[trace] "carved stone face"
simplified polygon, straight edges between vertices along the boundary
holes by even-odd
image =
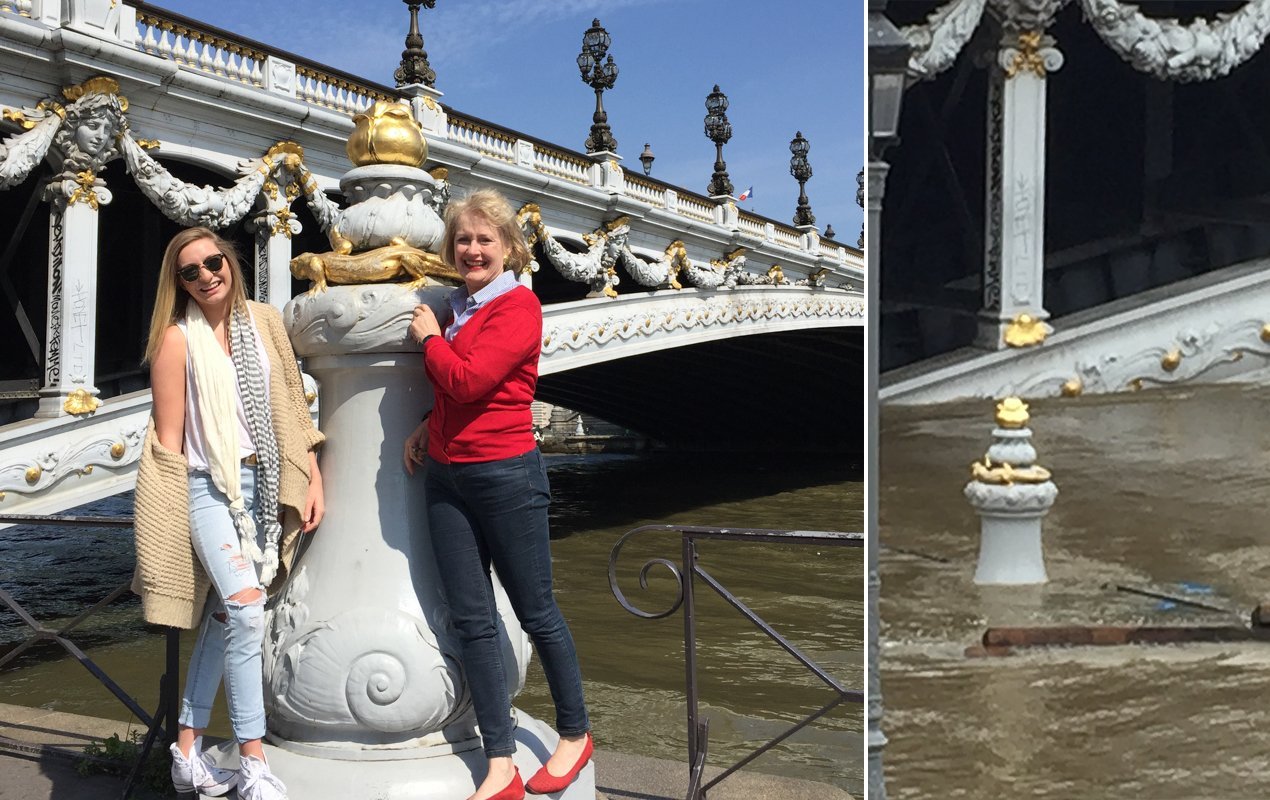
[[[113,131],[113,124],[104,111],[81,121],[75,132],[75,143],[84,154],[94,156],[99,155],[109,142]]]

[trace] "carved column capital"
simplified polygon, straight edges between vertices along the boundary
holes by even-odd
[[[1029,30],[1015,34],[1005,33],[997,54],[997,63],[1009,79],[1029,71],[1042,79],[1061,68],[1064,62],[1064,58],[1061,52],[1053,46],[1055,42],[1054,38],[1045,34],[1038,30]]]

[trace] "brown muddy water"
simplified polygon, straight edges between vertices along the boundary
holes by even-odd
[[[889,741],[884,757],[888,798],[908,798],[1122,798],[1242,800],[1270,796],[1270,642],[1043,649],[999,658],[968,659],[963,652],[989,625],[1134,624],[1241,624],[1251,607],[1270,592],[1270,390],[1233,386],[1046,401],[1032,404],[1031,428],[1041,464],[1051,469],[1060,494],[1044,525],[1044,547],[1050,582],[1037,588],[977,587],[971,582],[978,552],[978,519],[962,496],[971,461],[982,456],[990,440],[993,406],[990,400],[883,410],[879,481],[883,727]],[[1232,610],[1230,614],[1195,610],[1106,588],[1108,584],[1154,588]],[[899,550],[948,559],[946,564]]]
[[[682,613],[655,622],[639,619],[622,610],[608,589],[608,553],[622,534],[645,523],[861,531],[863,502],[859,471],[840,463],[640,454],[547,457],[553,492],[552,526],[556,592],[576,640],[598,747],[686,762]],[[699,562],[742,600],[848,687],[863,687],[863,553],[859,549],[704,542]],[[832,698],[823,685],[726,604],[698,584],[698,635],[701,708],[711,721],[711,763],[729,765]],[[0,584],[45,620],[69,618],[129,577],[132,567],[131,532],[14,528],[0,531]],[[845,704],[757,760],[750,769],[833,784],[859,796],[863,785],[863,712],[859,705]],[[56,645],[44,644],[0,671],[0,701],[126,720],[129,713],[74,660],[60,656]],[[82,638],[91,656],[148,709],[154,708],[163,655],[162,637],[139,624],[137,604],[126,601],[89,620]],[[627,598],[648,611],[668,606],[674,582],[654,568],[647,593],[638,587],[638,570],[652,557],[679,559],[678,539],[663,533],[633,539],[623,551],[618,573]],[[555,718],[541,670],[534,661],[517,706],[542,719]],[[0,609],[0,648],[23,637],[16,616]],[[82,512],[131,514],[130,496],[122,496]],[[213,735],[228,736],[223,703],[214,714]],[[183,665],[193,640],[185,636]]]

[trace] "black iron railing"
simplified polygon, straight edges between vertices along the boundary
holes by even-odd
[[[53,641],[75,658],[134,715],[147,727],[147,733],[123,789],[122,798],[127,800],[146,760],[156,741],[161,735],[165,744],[175,740],[178,715],[179,629],[166,628],[166,657],[165,672],[160,680],[160,704],[153,715],[147,713],[134,698],[124,690],[67,636],[92,615],[113,603],[130,589],[130,582],[125,582],[110,592],[102,599],[59,628],[52,629],[39,622],[6,591],[0,586],[0,602],[13,611],[32,632],[25,641],[0,657],[0,669],[40,641]],[[132,528],[133,517],[99,517],[56,515],[30,515],[0,514],[0,524],[9,524],[119,528]]]
[[[684,610],[684,642],[687,703],[687,736],[690,773],[687,800],[704,799],[707,791],[781,742],[846,701],[864,703],[864,691],[847,688],[777,632],[749,607],[733,595],[698,563],[696,542],[703,539],[785,544],[806,544],[863,547],[864,537],[859,533],[703,527],[666,525],[651,525],[638,528],[623,535],[611,551],[608,569],[610,588],[618,602],[631,614],[646,619],[658,619],[670,616],[682,606]],[[833,691],[833,697],[823,706],[704,783],[704,770],[708,747],[708,720],[700,717],[697,681],[695,583],[698,578],[702,581]],[[665,558],[650,559],[639,571],[640,586],[647,590],[647,576],[655,564],[668,569],[678,581],[679,591],[670,608],[660,612],[647,612],[628,602],[618,585],[616,565],[622,548],[632,536],[651,531],[679,533],[681,539],[682,565]]]

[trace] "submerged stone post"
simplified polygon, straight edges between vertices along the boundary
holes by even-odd
[[[1035,463],[1037,455],[1030,441],[1032,433],[1026,426],[1029,418],[1027,405],[1017,397],[1008,397],[997,405],[994,441],[983,458],[971,464],[972,480],[965,487],[964,494],[981,518],[981,536],[980,551],[974,582],[981,585],[1018,585],[1043,583],[1048,580],[1044,563],[1041,530],[1042,520],[1056,499],[1058,491],[1048,470]]]

